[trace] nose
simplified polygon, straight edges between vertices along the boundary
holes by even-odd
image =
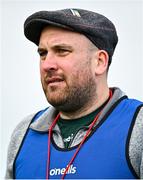
[[[58,68],[57,64],[57,60],[56,60],[55,56],[50,53],[49,52],[46,56],[46,58],[42,61],[40,61],[40,67],[42,71],[47,71],[45,72],[52,71],[56,71]]]

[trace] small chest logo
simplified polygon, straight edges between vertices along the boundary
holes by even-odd
[[[50,176],[61,175],[63,175],[66,169],[67,168],[54,168],[50,170]],[[75,174],[76,172],[76,168],[77,167],[73,166],[73,164],[72,164],[66,174]]]

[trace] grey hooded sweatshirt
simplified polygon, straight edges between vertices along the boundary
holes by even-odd
[[[23,120],[18,125],[15,129],[11,137],[10,143],[8,149],[7,162],[7,166],[5,178],[10,179],[14,178],[14,173],[13,171],[14,167],[14,162],[25,134],[29,128],[33,129],[37,131],[42,132],[48,131],[49,128],[54,118],[57,113],[56,109],[54,107],[50,106],[38,119],[37,121],[31,122],[35,114],[30,115]],[[143,105],[139,110],[133,127],[132,130],[129,142],[128,153],[129,151],[128,157],[133,170],[139,178],[143,179]],[[98,121],[95,125],[95,126],[102,120],[105,115],[114,104],[120,99],[125,96],[125,92],[124,94],[119,88],[114,88],[114,91],[112,99],[111,99],[106,107],[102,112],[99,117]],[[62,138],[60,134],[60,130],[57,124],[54,128],[54,132],[57,132],[56,135],[53,132],[53,139],[57,145],[61,148],[64,148],[64,143]],[[71,147],[72,147],[79,144],[83,138],[83,137],[86,133],[86,129],[83,129],[78,132],[74,138],[70,146]]]

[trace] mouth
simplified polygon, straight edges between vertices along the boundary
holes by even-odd
[[[52,78],[48,78],[46,81],[46,82],[48,85],[52,85],[60,83],[64,81],[64,80],[58,77],[54,77]]]

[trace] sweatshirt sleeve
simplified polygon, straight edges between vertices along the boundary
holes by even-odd
[[[5,176],[5,179],[13,179],[14,177],[13,170],[13,166],[15,159],[16,156],[23,139],[26,133],[32,119],[33,119],[34,115],[29,115],[31,116],[28,116],[17,125],[12,134],[8,148],[7,159],[7,164]]]
[[[129,158],[132,166],[134,170],[140,179],[143,179],[143,105],[139,110],[136,117],[135,123],[133,127],[130,139],[129,146]]]

